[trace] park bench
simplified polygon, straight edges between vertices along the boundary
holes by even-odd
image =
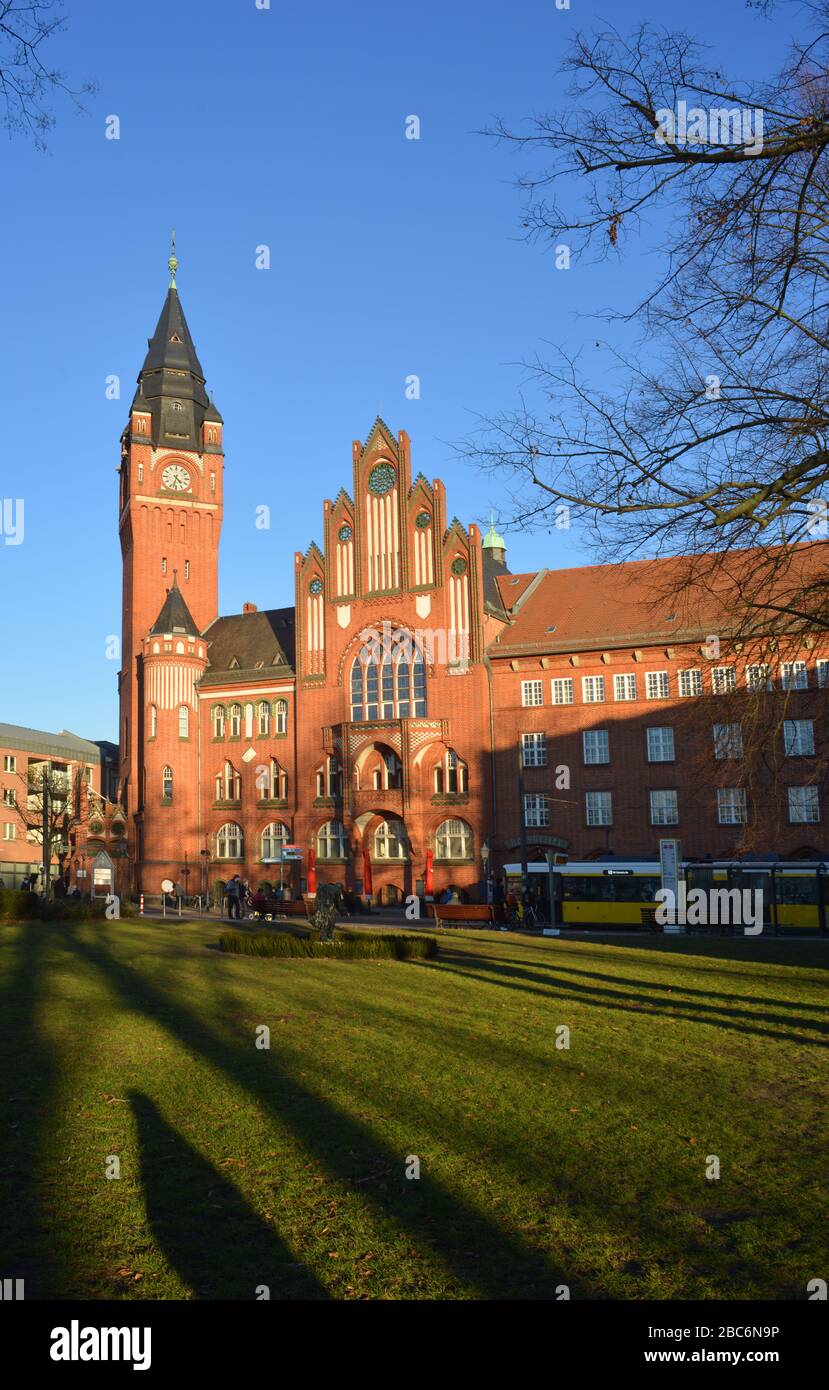
[[[261,919],[266,916],[273,917],[296,917],[306,920],[310,917],[309,905],[303,898],[298,899],[282,901],[272,896],[255,894],[251,901],[251,910],[255,916]]]
[[[307,920],[311,915],[313,911],[313,902],[307,901],[303,898],[291,900],[277,903],[276,910],[278,915],[289,917],[300,917]]]
[[[436,927],[454,925],[465,926],[494,926],[494,909],[492,904],[472,903],[445,904],[437,903],[427,903],[427,915],[435,921]]]

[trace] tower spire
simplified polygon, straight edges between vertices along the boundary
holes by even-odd
[[[496,531],[494,521],[494,511],[490,512],[490,529],[484,537],[482,544],[484,550],[492,550],[502,552],[502,559],[506,549],[506,543],[503,537]]]
[[[176,256],[175,243],[175,231],[173,227],[171,234],[171,254],[168,260],[168,266],[170,273],[170,288],[176,289],[175,275],[179,264]]]

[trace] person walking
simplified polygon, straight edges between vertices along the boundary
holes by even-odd
[[[505,898],[506,896],[503,878],[500,875],[495,882],[493,893],[493,900],[495,921],[499,925],[503,924],[505,917]]]
[[[230,915],[231,919],[241,920],[242,894],[243,890],[240,875],[236,873],[229,884],[230,908]]]

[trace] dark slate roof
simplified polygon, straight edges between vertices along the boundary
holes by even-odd
[[[497,617],[507,621],[507,613],[498,584],[498,578],[507,575],[509,571],[505,561],[500,563],[496,558],[492,549],[484,548],[482,552],[482,574],[485,605],[488,611]]]
[[[211,419],[221,419],[206,393],[204,375],[176,288],[170,286],[153,337],[148,340],[148,351],[138,378],[138,386],[133,405],[150,410],[152,417],[152,441],[155,446],[190,450],[199,448],[202,424],[209,411]]]
[[[45,757],[51,757],[61,760],[82,760],[91,764],[99,763],[103,754],[108,757],[108,750],[115,747],[103,741],[99,743],[87,740],[65,730],[55,733],[0,722],[0,747],[27,751]]]
[[[148,351],[142,369],[142,377],[145,373],[165,369],[175,369],[186,370],[204,382],[204,375],[176,288],[170,286],[153,337],[148,340]]]
[[[247,678],[252,674],[279,676],[293,675],[295,655],[295,611],[292,607],[226,616],[216,619],[203,633],[208,645],[208,668],[201,682],[202,686],[233,679]]]
[[[181,633],[192,636],[198,636],[199,632],[174,577],[173,584],[169,590],[158,617],[150,630],[151,634],[162,634]]]

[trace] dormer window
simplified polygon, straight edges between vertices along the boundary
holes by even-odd
[[[181,401],[174,400],[172,403],[172,407],[173,411],[177,412],[181,412],[183,408]]]

